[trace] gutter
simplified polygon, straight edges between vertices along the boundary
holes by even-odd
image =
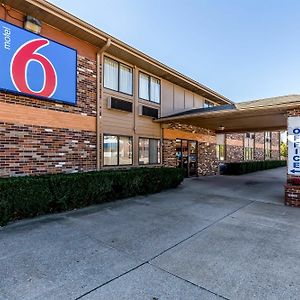
[[[96,63],[97,73],[97,80],[96,89],[97,89],[96,93],[97,97],[96,102],[96,141],[97,145],[96,146],[97,152],[96,150],[97,159],[96,157],[97,167],[97,171],[99,171],[101,166],[101,162],[100,158],[101,154],[101,126],[102,110],[101,99],[103,99],[103,91],[101,83],[102,82],[102,78],[101,74],[104,72],[100,72],[101,65],[102,67],[103,65],[103,53],[109,48],[111,44],[111,40],[108,38],[105,45],[100,49],[98,50],[97,55]]]

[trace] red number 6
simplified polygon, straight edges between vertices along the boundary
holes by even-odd
[[[10,67],[10,73],[12,81],[15,87],[19,92],[36,95],[36,96],[51,97],[55,93],[57,85],[57,77],[55,69],[51,62],[47,58],[41,54],[36,52],[49,44],[49,41],[42,39],[36,39],[28,42],[23,45],[17,50],[12,59]],[[44,73],[43,80],[43,86],[39,91],[35,91],[30,88],[28,83],[27,76],[27,72],[28,66],[31,61],[35,61],[39,63],[42,68]]]

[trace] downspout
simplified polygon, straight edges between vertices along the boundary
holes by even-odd
[[[97,60],[96,64],[97,70],[97,82],[96,86],[97,90],[96,95],[97,93],[96,108],[96,141],[97,145],[96,147],[97,151],[96,152],[97,157],[96,159],[97,165],[97,169],[99,172],[101,165],[100,160],[101,150],[100,152],[101,146],[101,141],[100,137],[101,133],[101,124],[102,110],[101,99],[103,99],[103,90],[101,84],[102,72],[100,72],[100,67],[103,66],[103,53],[109,48],[111,44],[111,40],[107,39],[106,43],[102,48],[97,51]]]

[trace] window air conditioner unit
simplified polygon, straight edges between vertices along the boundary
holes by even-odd
[[[158,119],[159,115],[157,114],[159,113],[158,109],[157,109],[143,105],[139,105],[139,115],[141,116],[145,116],[150,117],[154,119]]]
[[[126,112],[133,112],[133,103],[129,101],[124,100],[114,97],[108,97],[107,100],[107,108],[110,109],[114,109]]]

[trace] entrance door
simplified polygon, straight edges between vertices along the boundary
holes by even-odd
[[[195,141],[189,141],[189,147],[188,145],[189,155],[189,176],[196,176],[197,174],[197,142]]]
[[[196,176],[197,174],[197,142],[193,141],[177,139],[176,142],[176,148],[177,166],[180,167],[184,168],[185,170],[186,177],[192,176]]]

